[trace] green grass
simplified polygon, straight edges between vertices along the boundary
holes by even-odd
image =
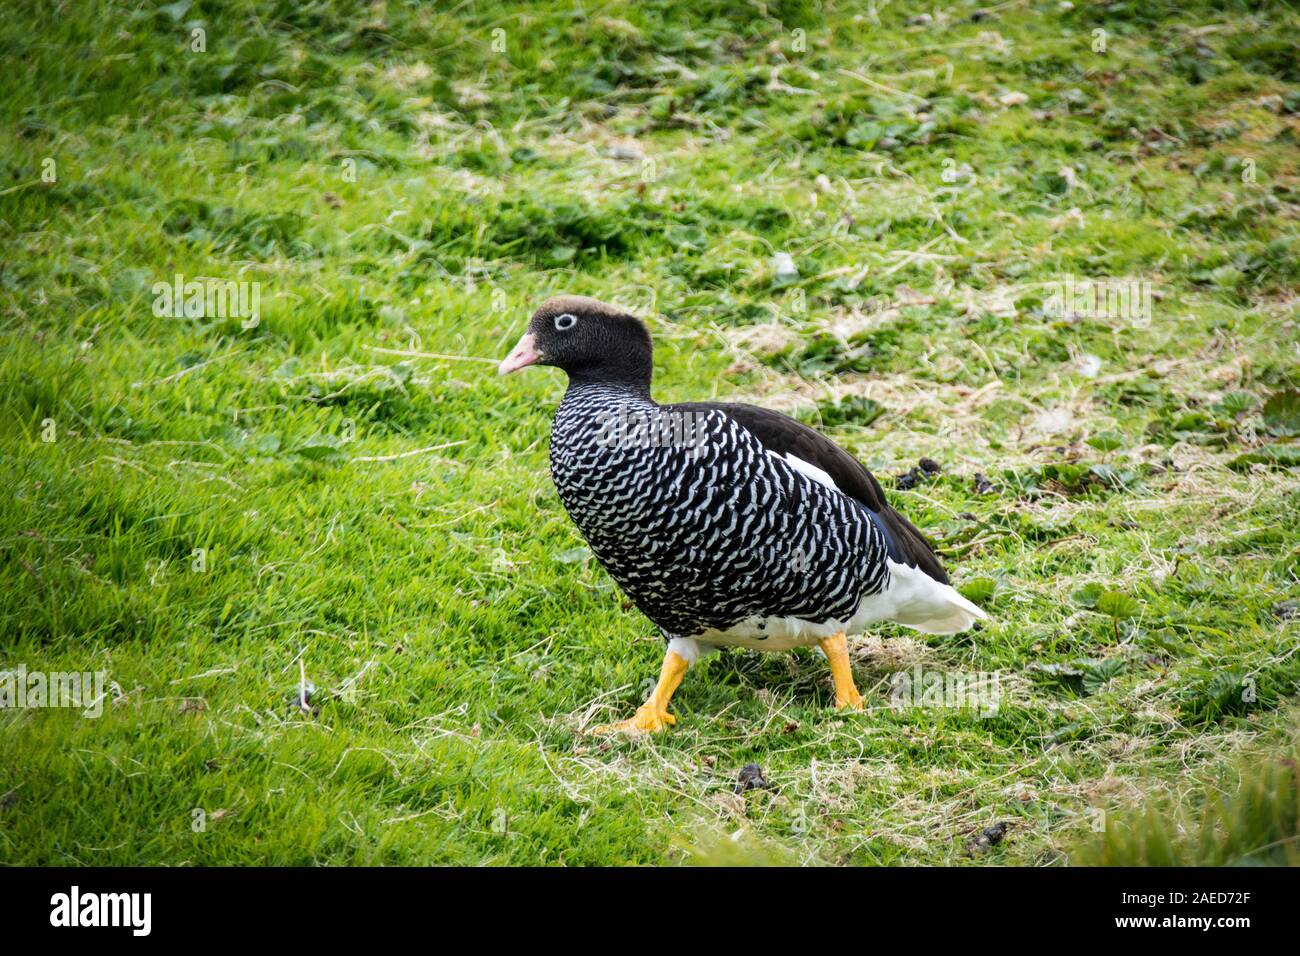
[[[424,863],[601,864],[690,862],[1065,863],[1100,811],[1178,801],[1251,754],[1291,752],[1299,680],[1300,479],[1286,392],[1300,384],[1297,320],[1300,99],[1300,14],[1283,2],[1039,2],[952,5],[926,25],[900,3],[612,3],[22,3],[0,21],[0,205],[0,669],[107,671],[109,700],[99,720],[63,708],[0,711],[0,862],[65,864]],[[820,656],[725,653],[692,672],[674,701],[679,725],[658,739],[607,741],[590,728],[634,709],[662,656],[661,641],[583,549],[548,480],[545,437],[563,378],[551,370],[498,379],[490,363],[512,345],[538,301],[560,291],[637,303],[657,337],[657,394],[666,401],[738,396],[818,422],[886,481],[931,457],[943,471],[891,496],[939,545],[955,581],[993,615],[978,631],[931,639],[891,627],[856,642],[853,662],[869,711],[836,714]],[[177,275],[260,282],[261,319],[154,317],[152,285]],[[1144,279],[1154,292],[1151,323],[1052,313],[1046,284],[1066,277]],[[929,670],[1000,675],[999,709],[890,708],[892,674]],[[290,706],[301,667],[319,689],[311,717]],[[975,833],[1008,822],[1007,839],[978,857],[965,850]],[[734,793],[741,767],[759,762],[771,788]],[[775,269],[776,253],[792,255],[798,277]]]
[[[1252,761],[1235,770],[1213,793],[1193,795],[1184,807],[1164,801],[1137,811],[1130,809],[1113,819],[1099,814],[1094,821],[1095,836],[1080,842],[1073,859],[1083,865],[1122,866],[1221,866],[1300,865],[1300,775],[1294,755],[1275,762],[1257,754]]]

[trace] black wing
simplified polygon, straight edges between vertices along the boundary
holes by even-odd
[[[858,501],[881,519],[891,538],[895,557],[914,567],[918,567],[931,578],[947,585],[949,580],[933,548],[920,531],[886,501],[883,490],[872,474],[850,454],[815,430],[783,414],[749,404],[699,402],[672,405],[675,410],[714,410],[722,412],[752,433],[769,451],[782,456],[788,453],[826,472],[841,492]]]

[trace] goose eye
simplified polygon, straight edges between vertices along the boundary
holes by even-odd
[[[555,317],[554,324],[557,331],[565,331],[576,325],[577,319],[573,314],[568,313],[564,313]]]

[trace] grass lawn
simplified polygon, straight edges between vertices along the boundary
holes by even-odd
[[[1285,2],[1178,0],[955,2],[932,8],[892,2],[438,3],[326,0],[14,3],[0,17],[0,524],[0,670],[105,672],[101,717],[60,707],[0,709],[0,864],[656,864],[694,861],[947,864],[1295,860],[1295,776],[1257,785],[1273,815],[1259,837],[1218,799],[1294,750],[1300,631],[1300,297],[1300,12]],[[956,585],[992,615],[979,629],[945,638],[888,627],[850,644],[865,713],[837,713],[821,655],[724,652],[690,673],[673,703],[679,725],[653,739],[602,738],[593,727],[631,714],[658,670],[663,641],[598,566],[562,510],[548,475],[547,436],[564,377],[552,369],[499,379],[494,370],[541,299],[562,291],[621,302],[651,321],[661,401],[737,398],[789,412],[826,431],[878,474],[894,502],[937,543]],[[1151,806],[1242,830],[1218,855],[1129,852]],[[899,705],[899,674],[993,681],[997,707]],[[178,281],[247,283],[244,309],[159,305]],[[736,792],[750,762],[767,784]],[[970,846],[983,829],[1001,824],[1002,840]]]

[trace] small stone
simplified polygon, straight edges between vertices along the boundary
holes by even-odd
[[[1022,105],[1028,102],[1029,98],[1027,94],[1019,91],[1012,91],[999,96],[999,101],[1002,105],[1010,107]]]

